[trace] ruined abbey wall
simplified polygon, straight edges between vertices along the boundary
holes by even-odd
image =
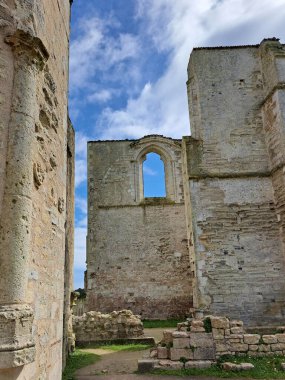
[[[73,166],[74,154],[73,129],[68,120],[67,101],[69,41],[70,0],[57,1],[1,0],[0,5],[0,153],[0,235],[1,268],[0,289],[0,379],[61,379],[63,342],[66,350],[66,339],[63,335],[63,315],[69,319],[69,297],[72,280],[73,218]],[[68,328],[65,320],[65,336]]]
[[[264,40],[261,45],[229,48],[210,48],[194,49],[191,55],[188,71],[188,88],[192,138],[184,138],[186,153],[188,186],[190,201],[187,208],[188,219],[192,219],[193,231],[193,246],[191,260],[195,266],[194,302],[196,307],[205,308],[211,312],[242,319],[247,325],[277,324],[281,322],[285,314],[284,293],[285,289],[284,232],[284,117],[285,49],[277,40]]]
[[[89,142],[88,147],[88,223],[87,250],[87,310],[97,310],[103,312],[110,312],[114,310],[129,309],[145,318],[158,318],[183,317],[189,313],[189,309],[192,305],[192,283],[188,254],[181,157],[181,141],[157,136],[148,136],[139,140],[123,141]],[[167,198],[144,198],[143,188],[142,164],[148,152],[159,153],[164,162]]]

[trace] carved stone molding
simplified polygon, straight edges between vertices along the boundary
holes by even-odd
[[[35,357],[35,345],[32,334],[33,312],[30,306],[23,304],[19,305],[8,305],[0,306],[0,368],[11,368],[21,366],[33,362]]]
[[[12,46],[14,53],[20,58],[24,58],[27,63],[33,64],[40,70],[44,69],[45,64],[49,57],[49,54],[43,43],[39,38],[32,35],[22,30],[17,30],[14,34],[5,38],[6,43]]]

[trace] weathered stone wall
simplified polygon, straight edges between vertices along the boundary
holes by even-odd
[[[67,106],[68,59],[70,4],[69,0],[56,1],[1,0],[0,5],[0,104],[1,119],[0,132],[1,137],[0,150],[0,209],[1,217],[0,236],[1,267],[0,294],[1,312],[5,319],[7,312],[14,317],[16,327],[1,325],[0,342],[1,347],[0,364],[0,379],[32,379],[37,380],[41,378],[60,379],[62,366],[64,291],[66,231],[65,226],[66,221],[68,228],[68,239],[72,239],[72,227],[71,205],[66,215],[66,200],[72,204],[72,180],[67,180],[67,133],[68,127]],[[69,295],[70,279],[67,279],[65,292]],[[68,257],[72,257],[72,242],[69,246]],[[21,331],[21,322],[26,325],[25,330]]]
[[[284,298],[285,284],[285,270],[282,226],[284,197],[282,147],[283,142],[284,114],[282,107],[283,90],[276,91],[264,101],[268,92],[278,81],[277,76],[272,72],[274,67],[272,55],[278,55],[278,68],[280,75],[284,75],[283,58],[285,49],[276,41],[264,41],[260,46],[208,49],[194,49],[190,59],[188,71],[189,78],[188,87],[192,137],[183,139],[187,157],[187,173],[190,202],[186,202],[188,219],[192,218],[194,240],[191,260],[195,265],[195,306],[205,308],[212,312],[242,319],[248,325],[275,324],[281,321],[285,312]],[[264,53],[265,46],[273,45],[275,53],[270,54],[270,48]],[[282,162],[273,170],[275,160]],[[273,66],[266,71],[262,66]],[[274,127],[274,122],[278,124],[278,128]]]
[[[73,330],[76,337],[76,341],[80,344],[110,340],[134,338],[141,337],[144,335],[143,330],[143,324],[138,316],[136,316],[129,310],[122,310],[118,312],[114,311],[109,314],[103,314],[99,312],[92,311],[86,313],[82,316],[73,316]]]
[[[174,368],[183,368],[183,359],[185,362],[185,368],[201,368],[210,367],[216,360],[225,355],[229,355],[258,357],[280,355],[285,355],[285,341],[284,326],[280,327],[280,331],[270,335],[252,334],[247,334],[243,326],[243,322],[239,320],[230,320],[226,317],[208,316],[204,318],[195,319],[182,323],[178,324],[178,330],[174,331],[164,330],[163,337],[156,350],[152,351],[153,365],[157,368],[163,368],[167,367]]]
[[[178,316],[182,317],[187,314],[192,303],[192,287],[189,263],[183,193],[181,153],[181,141],[155,136],[150,136],[139,140],[129,141],[89,142],[88,147],[88,211],[87,266],[87,309],[111,313],[112,310],[129,309],[145,318],[164,318]],[[143,198],[142,165],[145,155],[150,152],[155,152],[160,154],[165,164],[167,198]]]

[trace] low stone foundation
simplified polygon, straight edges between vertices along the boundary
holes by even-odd
[[[163,338],[155,350],[152,350],[150,356],[153,361],[153,368],[203,368],[211,366],[216,360],[225,355],[250,356],[262,356],[285,355],[285,327],[279,327],[280,333],[269,335],[251,334],[247,334],[244,329],[242,321],[236,320],[230,320],[224,317],[209,316],[199,319],[190,319],[186,322],[178,323],[176,332],[165,330],[163,334]]]
[[[143,337],[143,325],[139,316],[135,316],[130,310],[123,310],[121,311],[114,311],[109,314],[102,314],[102,313],[93,311],[85,313],[81,316],[73,316],[73,328],[76,338],[76,342],[81,345],[85,343],[105,341],[108,340],[126,339]]]

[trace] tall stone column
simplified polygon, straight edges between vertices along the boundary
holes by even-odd
[[[33,167],[33,146],[36,114],[37,110],[36,93],[36,80],[38,72],[42,70],[48,58],[48,54],[41,40],[19,30],[12,36],[7,37],[5,41],[10,45],[14,54],[14,78],[11,115],[9,125],[9,133],[5,185],[0,226],[0,356],[0,368],[10,368],[24,365],[34,360],[35,350],[32,335],[33,311],[30,306],[26,304],[26,295],[30,246],[32,210],[32,195],[34,190],[33,175],[40,181],[40,175],[37,171],[37,167]]]

